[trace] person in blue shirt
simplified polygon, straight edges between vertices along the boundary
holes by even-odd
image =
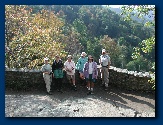
[[[82,51],[81,56],[78,60],[77,64],[76,65],[76,69],[79,70],[80,77],[82,81],[83,86],[85,81],[83,80],[85,79],[84,76],[83,72],[84,64],[88,61],[88,57],[85,56],[87,55],[84,51],[83,53]]]

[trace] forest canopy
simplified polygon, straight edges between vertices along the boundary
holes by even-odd
[[[81,52],[85,51],[88,55],[90,54],[94,57],[96,62],[98,62],[99,57],[103,48],[105,48],[111,59],[111,65],[116,67],[125,68],[129,70],[144,71],[155,71],[155,7],[145,6],[127,6],[120,8],[121,13],[117,13],[108,6],[96,5],[25,5],[5,5],[5,46],[6,50],[5,55],[5,65],[12,68],[22,68],[26,67],[30,69],[35,68],[39,68],[43,63],[43,57],[49,57],[52,63],[56,54],[60,54],[61,58],[65,61],[68,54],[73,55],[75,63],[80,56]],[[141,21],[136,20],[141,17]]]

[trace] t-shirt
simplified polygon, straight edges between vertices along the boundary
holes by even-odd
[[[52,68],[50,64],[44,64],[41,69],[43,73],[44,72],[51,72]]]
[[[110,57],[107,55],[101,55],[100,57],[102,65],[103,66],[107,66],[108,64],[109,61],[110,63]]]
[[[76,65],[76,69],[80,71],[83,71],[84,65],[88,60],[88,57],[80,57],[78,60],[77,64]]]
[[[74,75],[75,73],[75,65],[74,61],[69,62],[67,61],[64,63],[65,69],[69,69],[73,71],[71,72],[70,72],[66,70],[67,74],[70,75]]]
[[[93,65],[92,67],[93,63],[92,62],[90,63],[89,61],[89,74],[92,74],[93,72]]]

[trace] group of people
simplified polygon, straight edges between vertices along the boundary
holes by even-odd
[[[51,95],[51,87],[52,79],[54,80],[56,85],[57,91],[63,93],[62,88],[63,71],[63,68],[66,72],[66,76],[71,86],[74,91],[77,91],[77,89],[75,81],[75,69],[78,70],[79,70],[80,77],[84,85],[85,82],[88,90],[88,93],[86,94],[93,94],[94,85],[98,75],[97,63],[94,61],[93,56],[89,55],[90,56],[86,57],[87,53],[83,52],[82,51],[81,56],[78,60],[76,66],[71,55],[69,55],[67,56],[67,60],[64,64],[61,59],[59,55],[56,55],[53,63],[52,66],[48,63],[49,58],[48,60],[47,56],[44,60],[45,64],[43,65],[41,69],[43,73],[43,76],[46,86],[47,93]],[[99,62],[102,68],[102,82],[101,86],[104,86],[106,91],[108,88],[108,82],[109,73],[108,73],[110,65],[110,57],[106,54],[106,50],[104,49],[102,49],[102,54],[100,57]]]

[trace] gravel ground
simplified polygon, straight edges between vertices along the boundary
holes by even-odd
[[[55,90],[53,91],[53,95],[47,95],[44,91],[21,92],[6,91],[5,98],[5,116],[8,117],[155,117],[155,95],[149,93],[133,92],[123,91],[113,87],[110,87],[108,91],[104,91],[101,87],[95,85],[94,95],[87,95],[86,87],[82,86],[78,86],[78,91],[73,91],[68,88],[63,90],[65,93],[60,93]]]

